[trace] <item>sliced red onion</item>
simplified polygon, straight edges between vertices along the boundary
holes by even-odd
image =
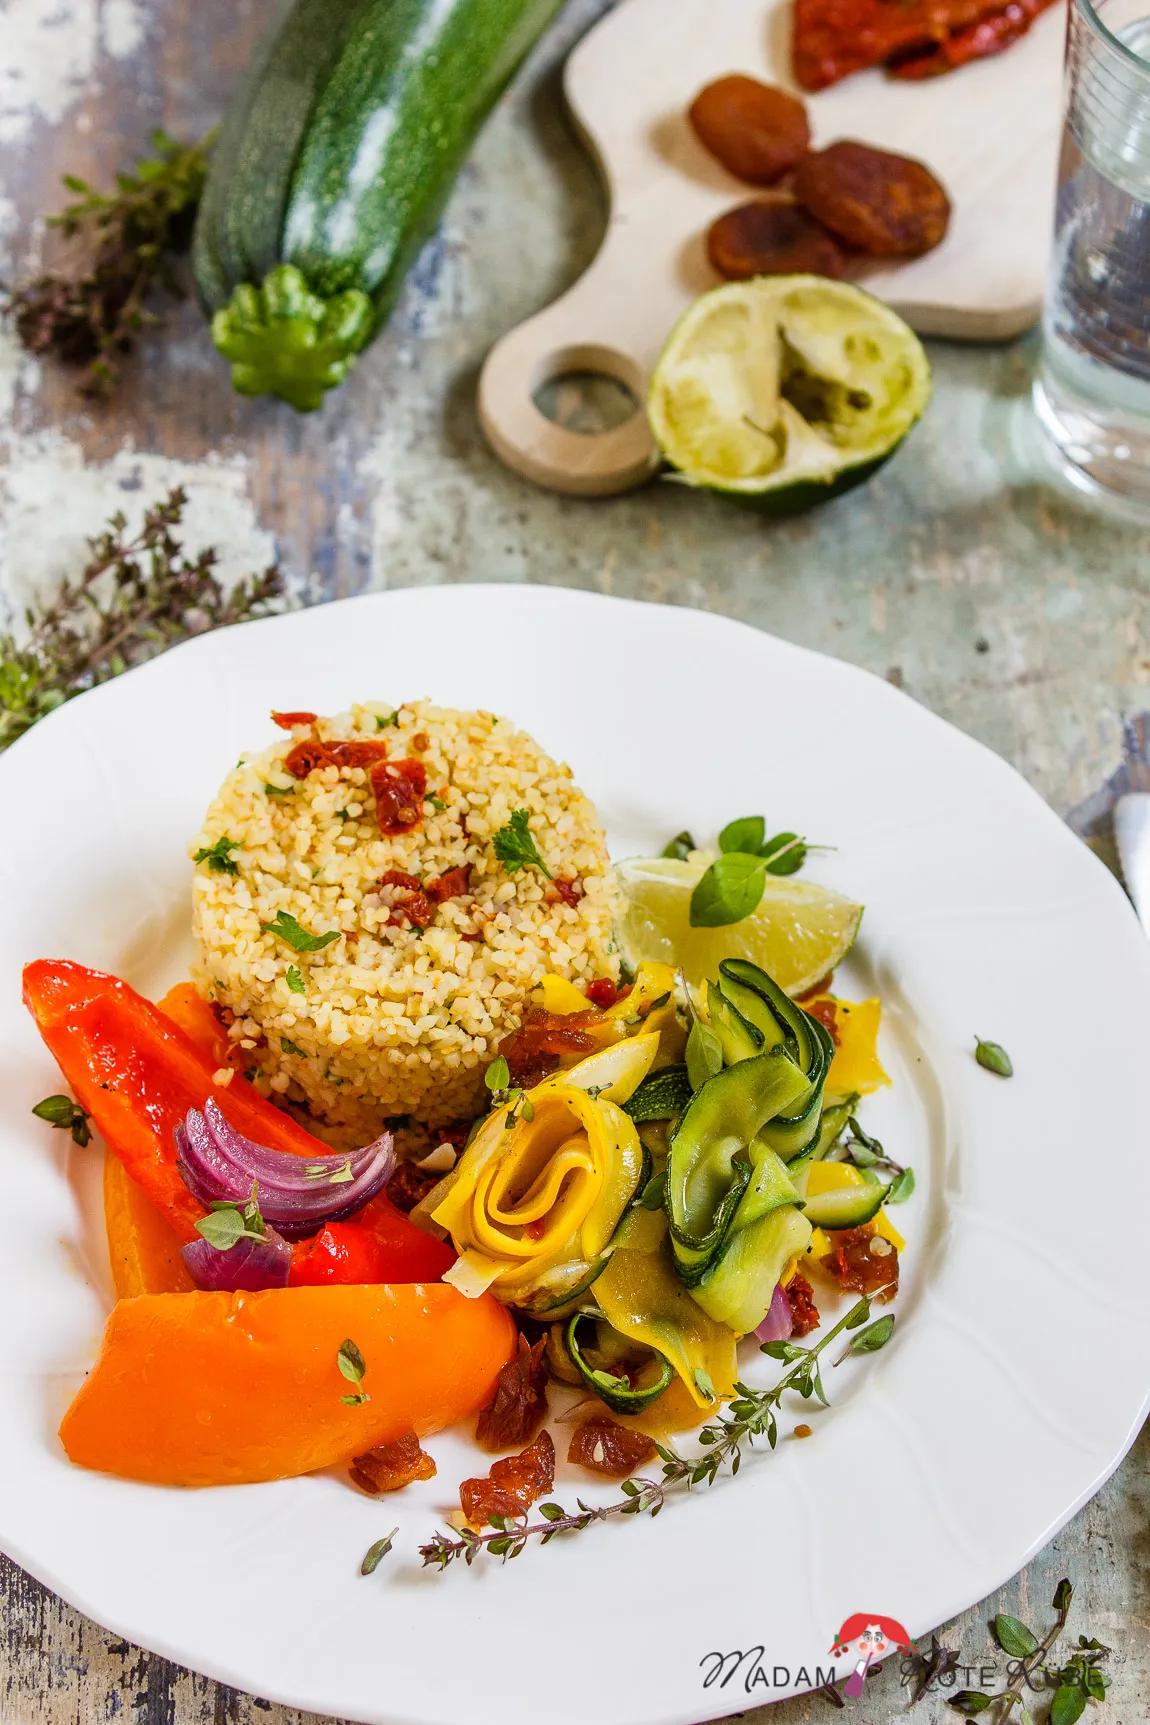
[[[754,1333],[761,1343],[789,1340],[793,1333],[793,1317],[789,1301],[782,1285],[778,1284],[775,1289],[770,1306],[765,1317]]]
[[[246,1204],[256,1183],[261,1216],[287,1239],[303,1238],[329,1222],[347,1218],[383,1189],[395,1168],[394,1139],[386,1130],[374,1143],[349,1154],[327,1152],[310,1159],[253,1142],[230,1126],[215,1099],[208,1098],[202,1112],[192,1108],[175,1131],[178,1165],[186,1185],[206,1207],[219,1201]]]
[[[254,1291],[287,1285],[292,1262],[292,1249],[288,1241],[269,1226],[263,1239],[243,1238],[230,1248],[219,1250],[203,1237],[181,1248],[181,1256],[198,1288],[210,1291]]]

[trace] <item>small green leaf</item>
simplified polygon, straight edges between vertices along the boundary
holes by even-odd
[[[486,1071],[484,1080],[486,1088],[493,1093],[498,1093],[506,1089],[510,1082],[510,1070],[506,1058],[500,1055],[491,1064]]]
[[[265,782],[263,787],[266,796],[273,798],[281,798],[289,796],[293,794],[294,786],[282,787]]]
[[[358,1406],[366,1404],[371,1400],[370,1396],[367,1392],[361,1391],[360,1392],[341,1395],[340,1400],[343,1405],[352,1406]]]
[[[207,863],[210,870],[234,876],[238,873],[238,866],[230,857],[231,852],[240,848],[239,841],[235,841],[224,835],[217,839],[213,845],[202,847],[195,852],[193,860],[196,864]]]
[[[328,1184],[341,1184],[350,1183],[355,1180],[350,1159],[329,1176]]]
[[[445,810],[447,806],[446,802],[437,795],[428,793],[424,798],[424,802],[430,804],[434,812],[441,812]]]
[[[679,833],[666,845],[661,853],[662,858],[678,860],[686,860],[691,852],[697,849],[695,842],[689,831],[684,830]]]
[[[743,920],[754,912],[762,897],[767,865],[762,859],[733,852],[720,857],[706,869],[692,892],[689,913],[691,927],[715,927],[726,926]]]
[[[236,1206],[229,1205],[214,1210],[197,1221],[195,1225],[198,1232],[215,1250],[228,1251],[247,1235],[248,1231],[244,1217]]]
[[[737,819],[727,824],[719,833],[718,842],[721,854],[740,853],[755,855],[763,844],[765,836],[765,822],[763,816],[752,816]]]
[[[519,1107],[519,1113],[523,1121],[529,1123],[533,1121],[535,1116],[535,1108],[530,1098],[524,1096]]]
[[[1013,1658],[1026,1658],[1037,1650],[1038,1641],[1029,1628],[1018,1619],[1007,1614],[998,1613],[992,1621],[991,1627],[994,1638],[1003,1651]]]
[[[32,1111],[35,1116],[49,1123],[55,1128],[69,1131],[75,1143],[81,1147],[87,1146],[91,1139],[89,1116],[70,1096],[57,1094],[44,1099],[33,1107]]]
[[[694,1382],[699,1394],[709,1401],[715,1400],[716,1394],[712,1380],[704,1368],[696,1367],[694,1373]]]
[[[495,854],[509,875],[526,866],[536,866],[549,879],[553,878],[539,851],[534,838],[529,829],[529,811],[525,808],[514,810],[506,824],[495,833],[492,841]]]
[[[539,1505],[539,1513],[550,1523],[564,1518],[565,1512],[559,1504],[552,1502],[548,1502]]]
[[[367,1368],[361,1351],[352,1339],[346,1338],[341,1344],[337,1354],[337,1363],[340,1373],[349,1381],[357,1384],[362,1382]]]
[[[369,1547],[360,1564],[360,1575],[365,1576],[371,1575],[385,1556],[389,1554],[398,1531],[398,1526],[388,1534],[377,1540]]]
[[[1055,1692],[1051,1705],[1049,1717],[1050,1725],[1074,1725],[1081,1716],[1087,1704],[1087,1697],[1081,1688],[1062,1685]]]
[[[785,832],[777,835],[762,845],[759,855],[766,860],[767,871],[776,876],[789,876],[799,871],[807,858],[808,846],[804,840],[793,832]]]
[[[903,1202],[911,1196],[915,1188],[915,1178],[913,1170],[908,1167],[899,1174],[887,1188],[885,1202],[889,1204],[895,1204]]]
[[[974,1717],[986,1710],[992,1703],[993,1697],[983,1692],[964,1690],[949,1698],[947,1704],[965,1717]]]
[[[1069,1609],[1073,1595],[1073,1588],[1068,1578],[1064,1577],[1058,1583],[1052,1602],[1053,1609],[1060,1614],[1066,1613]]]
[[[291,1039],[285,1037],[281,1039],[281,1047],[282,1051],[292,1056],[306,1057],[306,1051]]]
[[[391,714],[383,716],[376,714],[376,720],[377,730],[383,730],[398,724],[398,710],[394,710]]]
[[[979,1065],[991,1072],[1006,1079],[1013,1075],[1013,1065],[1010,1057],[1004,1048],[996,1042],[986,1040],[976,1037],[975,1057]]]
[[[288,967],[286,978],[287,985],[290,991],[303,995],[306,991],[306,983],[300,970],[297,966],[293,965]]]
[[[853,1355],[878,1351],[888,1343],[894,1332],[896,1321],[894,1313],[889,1313],[852,1335],[848,1350]]]
[[[272,921],[261,925],[264,931],[271,933],[297,952],[308,953],[320,951],[339,938],[340,931],[334,930],[318,935],[308,932],[291,913],[280,910]]]
[[[693,1091],[697,1091],[709,1079],[722,1070],[723,1062],[722,1045],[715,1031],[701,1020],[695,1017],[688,1036],[685,1053],[688,1080]]]

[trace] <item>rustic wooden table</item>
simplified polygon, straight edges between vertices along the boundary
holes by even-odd
[[[718,503],[659,483],[617,500],[584,504],[533,491],[497,465],[480,436],[474,407],[477,369],[492,340],[571,281],[593,254],[603,219],[599,187],[563,116],[557,72],[565,50],[605,8],[601,0],[574,0],[489,125],[385,335],[320,419],[232,395],[193,306],[184,306],[131,370],[115,410],[92,410],[58,372],[28,364],[0,331],[0,602],[9,607],[74,564],[83,539],[114,506],[131,508],[179,477],[193,496],[192,524],[240,570],[278,553],[301,599],[319,600],[379,586],[481,580],[557,583],[722,611],[877,670],[1011,760],[1089,840],[1106,850],[1109,806],[1123,785],[1150,783],[1150,533],[1106,520],[1058,492],[1043,473],[1028,406],[1034,340],[982,351],[934,344],[936,401],[900,457],[867,487],[818,513],[771,527]],[[42,252],[41,213],[58,205],[57,178],[65,170],[102,178],[133,154],[154,124],[186,137],[210,127],[272,4],[259,0],[0,0],[0,277],[20,276]],[[0,1719],[7,1725],[128,1718],[136,1725],[304,1725],[304,1716],[222,1688],[115,1639],[0,1559]],[[1150,1718],[1147,1446],[1144,1440],[1090,1505],[1015,1579],[944,1631],[975,1668],[989,1655],[985,1618],[1000,1608],[1045,1622],[1056,1579],[1068,1573],[1077,1585],[1075,1623],[1115,1647],[1109,1719],[1127,1725]],[[905,1701],[894,1669],[885,1670],[854,1710],[861,1721],[892,1719]],[[830,1714],[819,1697],[785,1703],[770,1725],[801,1725]],[[1089,1395],[1087,1361],[1066,1361],[1067,1380]],[[939,1695],[919,1704],[916,1717],[950,1717]],[[731,1691],[732,1711],[763,1699]]]

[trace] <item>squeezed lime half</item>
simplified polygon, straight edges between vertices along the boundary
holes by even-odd
[[[757,278],[716,287],[696,301],[676,324],[656,365],[646,404],[652,433],[662,453],[684,482],[722,492],[746,503],[780,513],[809,506],[860,482],[892,455],[926,407],[931,387],[929,362],[917,336],[896,313],[857,286],[808,274]]]

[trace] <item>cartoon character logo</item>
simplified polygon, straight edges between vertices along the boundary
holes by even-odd
[[[882,1658],[891,1646],[908,1649],[911,1644],[909,1635],[902,1624],[888,1616],[872,1613],[854,1613],[843,1622],[830,1650],[836,1658],[846,1657],[852,1645],[857,1644],[857,1660],[844,1688],[844,1693],[852,1699],[861,1695],[870,1666]]]

